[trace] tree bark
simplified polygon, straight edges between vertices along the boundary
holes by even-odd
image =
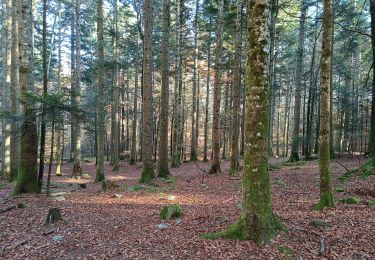
[[[169,167],[168,162],[168,129],[169,91],[169,35],[170,13],[170,4],[169,0],[163,0],[163,25],[162,48],[162,78],[161,97],[159,137],[159,149],[158,156],[159,154],[158,175],[160,177],[166,177],[170,175]]]
[[[321,74],[320,75],[320,130],[319,159],[320,181],[320,200],[316,208],[334,207],[331,184],[331,175],[329,170],[330,158],[330,150],[329,146],[330,142],[330,122],[331,118],[330,111],[330,70],[330,60],[331,50],[332,32],[331,27],[332,25],[331,0],[323,0],[323,19],[322,24],[323,28],[322,43],[322,51],[320,67]]]
[[[223,42],[222,38],[224,19],[224,0],[220,0],[219,5],[217,21],[216,28],[216,36],[215,59],[215,71],[214,82],[213,115],[212,138],[212,143],[213,155],[209,172],[211,174],[221,173],[220,162],[220,110],[221,88],[221,72],[222,46]]]
[[[245,84],[246,90],[245,94],[246,98],[245,140],[244,169],[242,199],[242,212],[237,222],[220,232],[205,235],[205,237],[214,239],[222,237],[233,239],[247,239],[252,240],[258,244],[264,244],[270,240],[281,226],[272,211],[270,182],[268,168],[268,143],[269,133],[268,129],[269,109],[269,84],[268,75],[269,71],[267,66],[269,51],[269,34],[268,27],[269,5],[267,0],[251,0],[249,4],[248,13],[248,44],[246,77]]]
[[[13,193],[14,195],[22,193],[36,193],[39,191],[38,186],[38,175],[37,170],[38,166],[37,161],[37,136],[36,117],[32,102],[28,101],[27,98],[28,94],[34,92],[33,79],[33,30],[32,7],[33,5],[32,0],[18,0],[19,16],[19,29],[18,33],[19,39],[19,78],[21,98],[26,102],[22,102],[22,110],[23,118],[21,128],[21,138],[20,161],[17,182]]]
[[[295,93],[294,118],[293,135],[292,140],[292,144],[291,155],[289,160],[293,162],[295,161],[299,161],[299,155],[300,133],[300,126],[301,104],[302,78],[303,70],[303,57],[304,53],[305,33],[305,22],[307,9],[307,5],[306,0],[302,0],[301,5],[300,19],[299,30],[299,38],[297,54],[296,73],[296,79],[295,84],[296,88]]]
[[[147,183],[151,181],[154,177],[153,165],[152,158],[152,143],[153,135],[152,131],[153,125],[153,110],[152,105],[153,101],[152,94],[152,72],[151,68],[152,46],[152,28],[153,6],[153,0],[145,0],[144,7],[144,46],[143,57],[143,95],[142,112],[143,116],[142,121],[142,160],[143,164],[142,173],[140,180],[140,182]]]

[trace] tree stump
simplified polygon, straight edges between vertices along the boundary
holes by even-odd
[[[48,214],[45,222],[46,224],[58,222],[56,221],[63,221],[63,219],[60,212],[59,208],[50,208],[48,212]]]

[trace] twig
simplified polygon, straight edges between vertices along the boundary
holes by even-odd
[[[347,172],[347,173],[351,173],[351,171],[341,163],[335,160],[333,161],[338,164],[344,168]]]
[[[319,253],[320,255],[324,255],[325,253],[325,248],[324,239],[321,235],[320,238],[320,248]]]

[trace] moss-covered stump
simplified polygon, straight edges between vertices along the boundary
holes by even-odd
[[[183,212],[182,208],[180,206],[172,204],[165,204],[160,213],[160,218],[163,220],[168,220],[172,218],[177,218],[181,216],[182,216]]]
[[[356,197],[347,197],[349,198],[345,198],[338,201],[345,204],[358,204],[360,203],[360,199]]]
[[[101,188],[103,192],[107,192],[106,191],[114,189],[119,187],[119,185],[118,185],[112,181],[108,180],[104,180],[103,179]]]
[[[58,221],[64,221],[61,215],[59,208],[50,208],[48,212],[47,218],[46,219],[45,224],[54,223]]]

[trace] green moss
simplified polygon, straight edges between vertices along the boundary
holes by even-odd
[[[243,231],[244,228],[241,220],[240,220],[236,222],[228,227],[228,228],[221,231],[217,232],[208,233],[200,235],[201,238],[212,239],[216,240],[214,239],[225,238],[235,240],[244,240],[246,239],[245,235]]]
[[[19,203],[18,205],[17,203],[17,208],[27,208],[30,206],[28,204],[24,203]]]
[[[171,218],[177,218],[181,216],[182,216],[183,212],[182,208],[180,206],[173,204],[165,204],[160,213],[160,219],[165,220],[167,220]]]
[[[136,162],[135,158],[131,158],[129,162],[130,165],[135,165],[136,163]]]
[[[271,185],[274,185],[279,186],[283,188],[287,188],[287,184],[281,180],[279,179],[275,179],[271,181]]]
[[[340,193],[345,192],[345,189],[341,187],[337,187],[335,190],[335,192]]]
[[[375,206],[375,199],[370,199],[372,200],[367,200],[366,204],[370,207],[371,207]]]
[[[96,172],[95,182],[101,182],[105,180],[105,178],[104,171],[102,171],[99,169],[97,169]]]
[[[349,197],[347,198],[346,198],[339,200],[339,202],[347,204],[358,204],[360,203],[360,199],[356,197]]]
[[[152,167],[148,167],[144,166],[143,168],[141,177],[139,181],[141,183],[148,183],[155,177],[154,174],[153,169]]]
[[[37,179],[36,172],[33,174],[28,173],[25,168],[21,167],[20,167],[16,185],[12,193],[13,197],[14,196],[24,193],[38,193],[39,189]]]
[[[112,171],[119,171],[119,165],[117,164],[112,166]]]
[[[157,176],[160,178],[168,178],[170,176],[170,172],[168,166],[167,168],[163,167],[160,164],[158,167],[158,171]]]
[[[299,160],[301,161],[287,161],[282,164],[285,166],[301,166],[306,164],[306,161],[305,161]]]
[[[310,221],[310,225],[317,227],[332,227],[332,224],[324,220],[320,219],[313,219]]]
[[[281,165],[279,164],[271,164],[270,162],[269,167],[269,169],[270,171],[280,169],[281,167]]]
[[[286,257],[288,258],[286,259],[297,259],[296,252],[293,250],[287,247],[282,246],[278,246],[277,249],[279,253]]]

